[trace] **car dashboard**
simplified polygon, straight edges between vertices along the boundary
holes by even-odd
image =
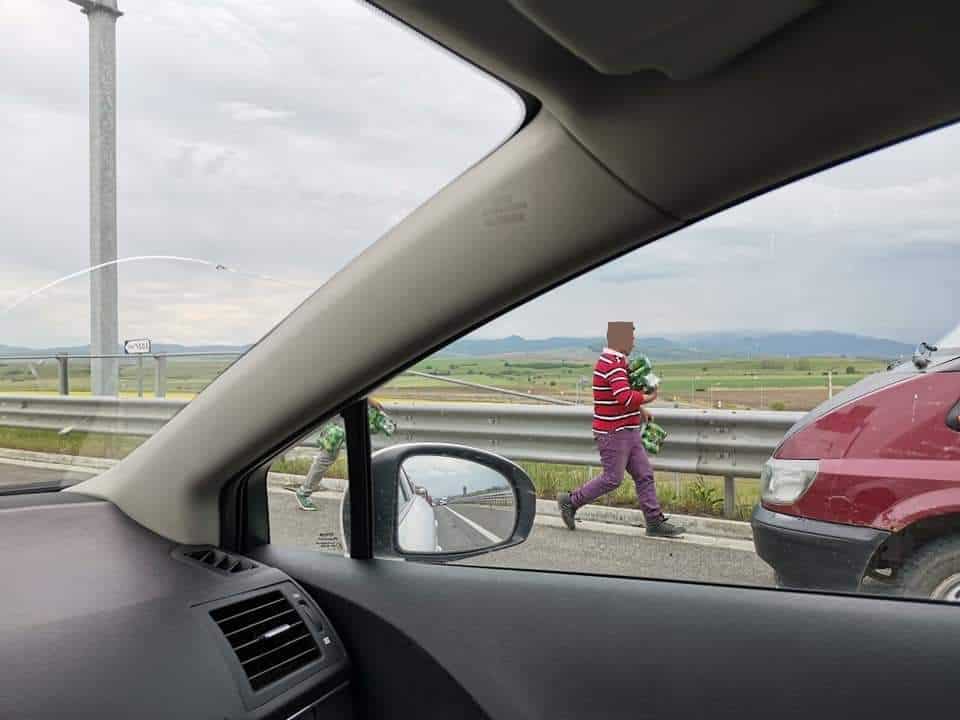
[[[321,608],[285,573],[255,561],[207,547],[181,547],[139,526],[110,503],[72,494],[53,493],[0,498],[0,571],[4,580],[0,624],[0,717],[253,718],[352,718],[349,660],[343,644]]]

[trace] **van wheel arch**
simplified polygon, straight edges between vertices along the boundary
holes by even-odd
[[[895,592],[899,595],[910,597],[923,597],[960,603],[960,533],[938,538],[920,547],[905,560],[896,573]]]
[[[890,570],[890,574],[887,581],[902,590],[905,581],[904,575],[915,576],[921,563],[930,562],[933,556],[944,552],[944,548],[955,540],[960,548],[960,512],[922,518],[899,532],[892,535],[878,548],[868,567],[865,577],[874,577],[878,571]],[[936,545],[938,549],[926,550],[932,545]]]

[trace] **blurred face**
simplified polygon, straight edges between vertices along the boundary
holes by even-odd
[[[610,322],[608,326],[607,339],[609,347],[622,353],[627,354],[632,350],[635,338],[635,331],[633,323],[627,322]]]

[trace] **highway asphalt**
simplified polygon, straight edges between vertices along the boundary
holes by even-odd
[[[463,564],[696,581],[765,586],[773,586],[773,573],[745,543],[714,541],[708,538],[672,540],[646,538],[640,529],[619,526],[603,529],[602,523],[585,523],[574,532],[568,530],[555,518],[540,518],[526,541],[520,545],[458,562]],[[292,494],[279,488],[269,488],[271,542],[343,553],[339,540],[339,494],[331,492],[318,493],[314,497],[318,512],[298,511]],[[441,507],[438,519],[441,547],[452,550],[477,541],[484,536],[462,522],[446,522],[453,516]],[[453,506],[456,511],[493,534],[504,529],[506,520],[493,520],[492,512],[508,514],[504,511],[479,507],[463,512],[463,506]]]

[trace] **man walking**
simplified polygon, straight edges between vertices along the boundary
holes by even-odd
[[[602,352],[593,371],[594,417],[592,427],[601,458],[603,473],[572,492],[558,494],[558,503],[562,518],[569,530],[576,530],[575,515],[579,508],[605,494],[616,490],[623,481],[625,469],[633,477],[639,505],[645,516],[646,534],[650,536],[675,537],[684,534],[684,528],[668,520],[663,514],[657,497],[653,470],[641,440],[641,428],[651,417],[640,407],[656,399],[656,391],[649,395],[631,388],[629,381],[627,355],[632,351],[635,339],[633,322],[609,322],[607,333],[607,346]]]
[[[332,421],[321,428],[316,443],[319,450],[313,460],[306,476],[302,483],[294,483],[286,485],[286,489],[295,493],[297,504],[300,510],[314,511],[318,509],[311,497],[318,489],[325,474],[337,459],[346,440],[345,429],[334,421]],[[379,402],[371,398],[367,400],[369,405],[369,428],[371,435],[375,434],[392,435],[395,429],[394,421],[388,416]]]

